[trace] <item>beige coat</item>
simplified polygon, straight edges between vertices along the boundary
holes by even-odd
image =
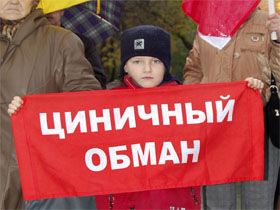
[[[280,84],[280,44],[271,41],[269,34],[265,26],[266,21],[268,16],[266,11],[255,10],[235,34],[227,45],[221,51],[206,42],[197,35],[194,42],[193,47],[186,60],[183,78],[184,84],[201,83],[212,83],[221,82],[240,81],[245,79],[248,77],[254,77],[262,80],[266,84],[263,92],[267,101],[269,97],[270,71],[272,71],[276,79],[278,87]]]
[[[85,58],[84,53],[83,44],[77,36],[66,30],[49,24],[40,10],[36,10],[21,24],[10,43],[5,37],[0,37],[0,139],[0,209],[14,209],[22,207],[22,200],[17,161],[12,134],[10,118],[7,113],[8,106],[14,95],[22,96],[30,94],[35,94],[74,91],[90,90],[101,89],[99,82],[95,78],[91,66]]]

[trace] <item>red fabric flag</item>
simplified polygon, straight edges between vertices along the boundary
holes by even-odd
[[[245,82],[192,85],[188,85],[130,90],[113,90],[37,95],[24,96],[24,105],[20,111],[12,117],[14,137],[19,166],[24,199],[28,200],[57,197],[93,195],[185,187],[251,180],[262,180],[264,163],[263,145],[264,141],[263,110],[262,100],[259,92],[247,87]]]
[[[185,14],[191,17],[195,22],[199,24],[198,30],[201,37],[208,42],[217,48],[222,49],[230,40],[230,39],[251,13],[257,6],[261,0],[184,0],[182,4],[182,8]]]

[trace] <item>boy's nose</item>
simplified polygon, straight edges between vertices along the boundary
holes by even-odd
[[[144,68],[144,72],[151,72],[152,70],[152,68],[150,64],[149,63],[145,63]]]

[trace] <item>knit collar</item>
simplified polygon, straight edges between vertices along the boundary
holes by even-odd
[[[11,45],[20,45],[20,43],[24,40],[32,33],[40,27],[44,25],[48,25],[50,24],[45,17],[41,9],[37,9],[34,11],[28,16],[26,18],[19,26],[17,29],[17,30],[12,39],[13,40],[10,40]],[[3,36],[0,32],[0,38],[3,38]]]
[[[0,34],[5,37],[9,39],[10,40],[12,39],[18,28],[21,23],[24,22],[24,19],[14,21],[8,20],[0,19]]]

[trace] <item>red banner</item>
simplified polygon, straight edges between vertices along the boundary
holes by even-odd
[[[24,199],[28,200],[57,197],[80,196],[139,191],[202,185],[208,185],[221,183],[263,179],[263,145],[264,141],[263,108],[260,92],[247,87],[247,82],[236,82],[232,83],[206,84],[131,90],[113,90],[37,95],[24,96],[24,105],[20,111],[12,117],[14,135],[23,191]]]

